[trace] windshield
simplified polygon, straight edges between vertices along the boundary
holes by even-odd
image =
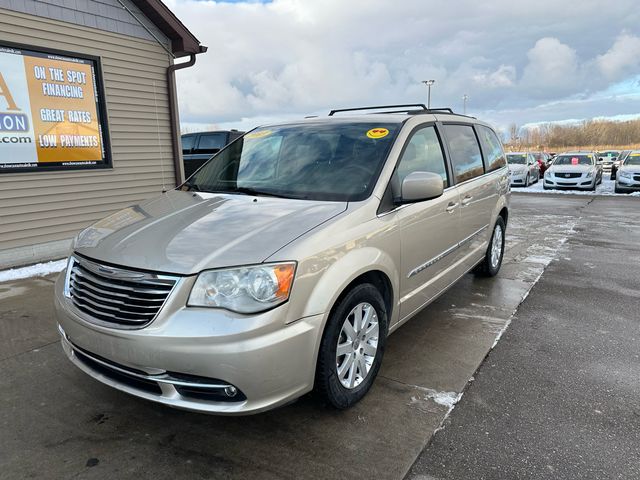
[[[259,128],[247,134],[213,157],[184,184],[182,189],[212,192],[243,193],[315,200],[338,201],[358,201],[367,198],[370,194],[401,124],[395,123],[342,123],[320,124],[315,123]]]
[[[593,160],[590,155],[558,155],[552,164],[557,165],[593,165]]]
[[[507,162],[510,164],[521,164],[523,165],[527,163],[527,155],[525,154],[507,154]]]
[[[603,152],[600,152],[599,156],[602,157],[616,157],[620,154],[619,153],[618,151],[607,151]]]
[[[640,166],[640,152],[634,152],[629,155],[623,165],[627,165]]]

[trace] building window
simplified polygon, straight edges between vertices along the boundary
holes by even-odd
[[[0,173],[10,173],[32,171],[102,168],[111,167],[102,82],[98,59],[64,52],[37,50],[15,45],[0,44]]]

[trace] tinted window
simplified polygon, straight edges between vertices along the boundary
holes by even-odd
[[[507,154],[507,159],[509,164],[518,164],[525,165],[527,162],[527,154]]]
[[[190,136],[183,136],[181,137],[183,153],[189,153],[189,152],[194,146],[195,141],[196,137],[192,135],[188,135]]]
[[[399,186],[407,175],[413,172],[431,172],[442,176],[444,189],[449,186],[442,147],[434,127],[430,126],[421,129],[415,132],[406,146],[399,163],[396,172],[397,179],[394,183]]]
[[[327,124],[310,123],[260,128],[245,135],[211,158],[182,188],[187,189],[215,192],[260,194],[314,200],[343,201],[356,201],[365,199],[370,195],[393,142],[401,125],[397,123],[386,124],[357,122]]]
[[[640,165],[640,152],[634,152],[627,156],[626,160],[623,165],[631,165],[636,166]]]
[[[198,149],[199,153],[214,153],[221,149],[225,146],[227,139],[227,133],[216,133],[214,134],[205,134],[201,135],[198,145]]]
[[[507,163],[502,145],[495,133],[490,129],[481,125],[477,126],[480,141],[484,150],[486,163],[485,167],[487,172],[493,171],[504,167]]]
[[[465,125],[444,125],[445,134],[449,148],[453,169],[454,177],[457,183],[471,179],[484,174],[483,161],[479,145],[472,127]]]

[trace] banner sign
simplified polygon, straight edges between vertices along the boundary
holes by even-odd
[[[70,169],[101,168],[111,166],[105,143],[104,114],[98,82],[97,60],[28,50],[0,45],[0,173]]]

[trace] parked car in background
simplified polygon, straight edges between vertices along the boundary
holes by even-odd
[[[614,164],[618,159],[618,157],[621,152],[616,150],[609,150],[611,151],[598,152],[598,157],[602,162],[602,166],[604,171],[611,171]]]
[[[245,133],[235,130],[216,131],[193,133],[181,135],[184,168],[185,172],[185,178],[188,178],[210,158],[227,145],[243,135]]]
[[[549,166],[551,160],[551,156],[544,152],[533,152],[532,154],[534,158],[538,163],[539,167],[540,179]]]
[[[619,167],[627,158],[632,151],[633,150],[625,150],[620,152],[617,159],[612,166],[611,171],[611,180],[615,180],[617,175],[617,172]]]
[[[551,166],[546,172],[544,177],[543,188],[595,190],[596,186],[602,182],[602,162],[595,153],[575,152],[569,152],[557,155]]]
[[[519,186],[528,187],[530,184],[535,183],[540,180],[540,168],[538,163],[534,158],[533,154],[524,152],[507,153],[507,159],[510,175],[510,182],[511,186]]]
[[[402,106],[386,106],[390,113],[362,115],[333,110],[338,115],[270,125],[251,131],[221,151],[180,187],[115,214],[82,231],[75,240],[68,266],[56,283],[55,305],[63,347],[71,362],[93,378],[130,394],[177,408],[218,414],[250,414],[281,406],[313,390],[335,408],[346,408],[358,402],[371,387],[381,365],[387,337],[472,269],[480,276],[496,276],[503,258],[509,203],[508,171],[502,144],[491,126],[476,119],[419,105],[408,114],[397,113]]]
[[[630,152],[625,158],[623,163],[618,168],[615,189],[615,193],[629,193],[637,191],[640,191],[640,150]]]

